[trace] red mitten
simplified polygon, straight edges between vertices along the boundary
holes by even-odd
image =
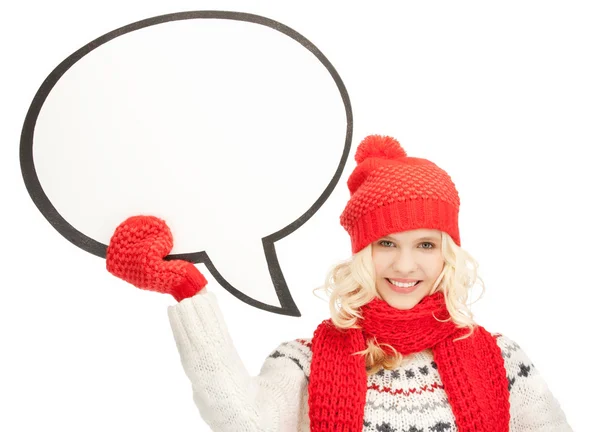
[[[110,241],[107,251],[106,258],[107,270],[114,275],[142,289],[171,294],[178,301],[191,297],[203,289],[207,282],[205,278],[192,263],[181,260],[166,261],[162,259],[172,250],[173,242],[171,231],[163,220],[152,216],[135,216],[129,218],[118,226]]]

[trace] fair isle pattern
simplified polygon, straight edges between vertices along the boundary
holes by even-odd
[[[514,369],[510,371],[507,371],[507,376],[509,383],[509,391],[515,383],[518,378],[526,378],[535,372],[531,369],[534,369],[534,363],[530,363],[518,362],[518,369]],[[516,342],[510,342],[505,345],[502,355],[505,360],[511,358],[514,353],[518,354],[520,347]]]
[[[511,394],[518,395],[518,403],[511,405],[511,431],[541,431],[555,432],[572,431],[566,420],[563,412],[558,401],[551,392],[538,370],[529,358],[517,343],[505,337],[500,337],[498,342],[503,354]]]
[[[395,370],[381,370],[377,373],[368,377],[368,387],[362,432],[459,432],[431,350],[426,350],[406,357],[403,363]],[[532,392],[527,388],[531,384],[540,384],[528,381],[540,375],[517,343],[498,333],[492,333],[501,349],[509,382],[511,410],[511,431],[571,431],[570,427],[564,422],[564,414],[546,387],[544,393],[528,399],[527,394]],[[311,339],[298,339],[281,344],[269,357],[270,367],[277,367],[276,362],[293,362],[310,378]],[[518,427],[519,417],[513,418],[513,414],[527,409],[522,403],[531,403],[529,415],[533,417],[537,415],[533,410],[540,402],[546,406],[546,420],[540,420],[548,429],[531,429]],[[302,421],[305,428],[300,430],[308,430],[308,418]]]
[[[298,339],[297,340],[283,343],[274,351],[269,355],[269,359],[285,359],[294,363],[304,374],[308,381],[310,374],[310,359],[312,356],[310,340]]]
[[[454,417],[435,363],[431,352],[424,351],[408,356],[400,367],[392,371],[382,370],[368,378],[367,407],[365,411],[365,426],[363,430],[371,432],[412,430],[437,431],[444,432],[457,430]]]

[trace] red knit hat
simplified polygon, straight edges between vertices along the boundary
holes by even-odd
[[[444,231],[460,246],[458,219],[460,200],[455,185],[447,173],[429,160],[409,157],[398,141],[389,136],[369,135],[358,146],[355,158],[357,165],[347,182],[351,196],[340,218],[341,224],[350,235],[352,244],[352,253],[356,253],[371,243],[389,234],[423,228]]]

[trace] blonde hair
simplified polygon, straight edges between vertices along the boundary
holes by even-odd
[[[345,261],[333,267],[327,275],[325,285],[314,290],[322,290],[329,295],[329,305],[332,321],[339,329],[360,328],[357,322],[361,317],[359,309],[378,296],[375,283],[375,270],[372,258],[372,249],[369,245]],[[478,263],[467,251],[457,245],[447,233],[442,232],[441,251],[444,262],[444,267],[428,295],[442,290],[451,320],[460,328],[469,328],[469,333],[455,340],[468,338],[472,334],[476,324],[467,301],[470,290],[479,279],[482,289],[481,297],[486,288],[478,273]],[[376,340],[368,339],[366,350],[355,353],[357,355],[365,355],[368,375],[376,373],[382,368],[387,369],[397,368],[403,360],[403,355],[390,346],[386,345],[393,352],[388,356],[381,347],[385,344],[378,344]]]

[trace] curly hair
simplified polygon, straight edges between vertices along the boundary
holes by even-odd
[[[372,249],[370,244],[349,259],[334,266],[328,274],[324,285],[313,290],[322,290],[329,295],[329,305],[332,321],[339,329],[360,328],[357,322],[361,318],[360,308],[375,298],[379,296],[376,289],[374,264],[372,258]],[[478,274],[478,263],[466,250],[457,245],[447,233],[441,231],[442,237],[441,252],[445,265],[428,295],[442,290],[451,320],[460,328],[469,328],[469,333],[459,339],[467,338],[471,335],[476,324],[467,301],[470,290],[479,280],[482,288],[481,296],[485,290],[485,286]],[[399,366],[403,359],[403,355],[387,344],[392,354],[387,354],[376,341],[369,339],[365,350],[354,354],[365,356],[368,375],[374,374],[382,368],[393,369]]]

